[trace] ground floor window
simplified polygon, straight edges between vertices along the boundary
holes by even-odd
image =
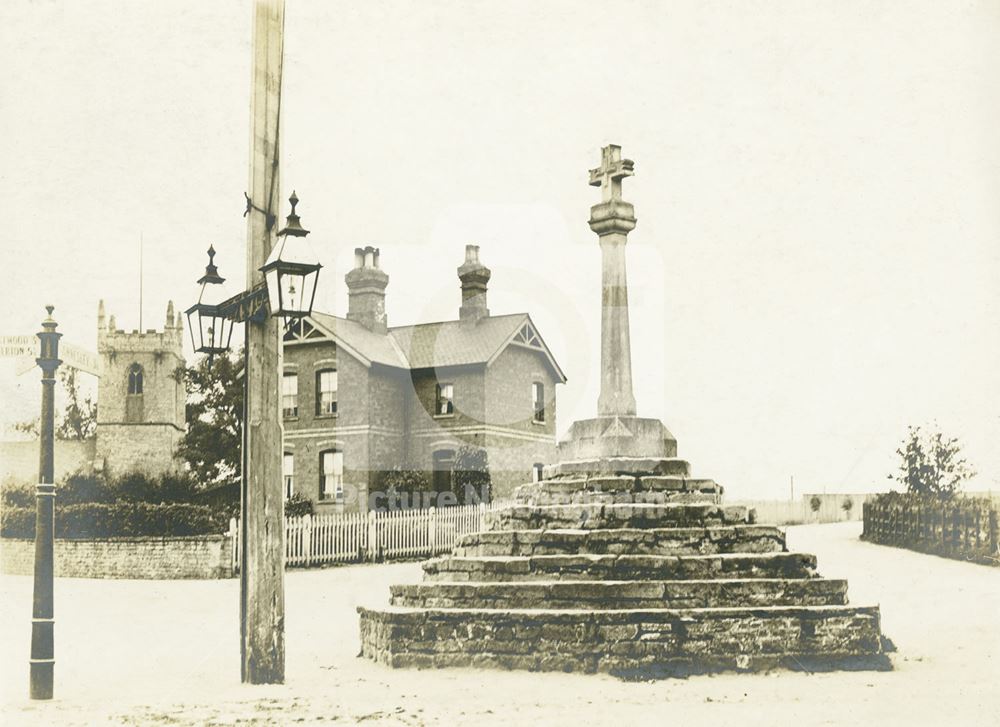
[[[436,493],[448,492],[452,490],[452,480],[454,465],[455,454],[454,450],[446,449],[433,452],[433,488]]]
[[[343,477],[343,453],[338,450],[327,450],[320,453],[320,500],[342,501],[344,496]]]
[[[291,498],[294,493],[294,457],[292,453],[284,453],[283,458],[283,469],[284,495],[285,499]]]

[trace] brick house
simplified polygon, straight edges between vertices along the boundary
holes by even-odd
[[[506,497],[516,485],[531,481],[556,455],[556,385],[567,380],[527,313],[491,316],[485,302],[490,271],[478,261],[478,246],[469,245],[464,263],[458,270],[463,295],[458,320],[394,327],[387,326],[384,303],[388,277],[380,268],[377,248],[356,249],[355,267],[345,277],[350,299],[346,319],[316,312],[285,331],[282,395],[284,422],[284,464],[286,496],[294,491],[312,500],[318,512],[363,510],[380,504],[383,473],[396,467],[425,473],[433,491],[449,490],[456,451],[465,443],[487,450],[493,498]]]

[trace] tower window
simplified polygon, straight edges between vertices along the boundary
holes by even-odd
[[[284,494],[285,499],[291,498],[294,493],[294,454],[286,452],[283,457],[283,465],[282,470],[283,474]]]
[[[283,417],[288,418],[293,418],[298,416],[298,377],[296,373],[287,373],[283,375],[282,386],[282,407]]]
[[[129,367],[128,374],[128,395],[139,395],[143,393],[143,372],[142,368],[138,363],[134,363]]]
[[[543,463],[534,463],[532,466],[532,482],[535,483],[540,482],[543,478]]]
[[[343,501],[344,492],[343,483],[343,453],[338,450],[328,450],[320,453],[320,500],[326,500],[333,499],[338,502]]]
[[[543,423],[545,420],[545,401],[544,384],[540,382],[533,382],[532,387],[533,413],[533,422]]]
[[[439,416],[444,415],[449,415],[454,413],[453,395],[453,384],[449,383],[440,383],[436,385],[436,394],[435,415]]]
[[[337,414],[337,397],[338,379],[336,370],[329,369],[316,372],[316,416],[328,416]]]

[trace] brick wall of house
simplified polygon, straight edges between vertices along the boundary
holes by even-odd
[[[508,496],[515,486],[531,481],[533,463],[551,464],[555,457],[556,380],[542,353],[519,346],[508,347],[488,368],[484,365],[405,371],[376,364],[369,368],[328,341],[285,345],[285,368],[298,376],[299,415],[285,421],[285,450],[295,457],[295,490],[314,501],[319,511],[366,509],[368,495],[381,485],[381,472],[398,466],[430,473],[437,450],[456,450],[464,444],[487,447],[496,497]],[[336,447],[345,453],[345,503],[320,501],[320,451]],[[338,369],[338,413],[336,417],[315,417],[315,371],[333,365]],[[442,416],[436,414],[436,387],[440,382],[453,384],[454,413]],[[546,414],[544,423],[533,422],[532,381],[539,381],[545,386]]]

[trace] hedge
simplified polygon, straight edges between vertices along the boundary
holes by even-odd
[[[228,519],[207,506],[178,503],[157,504],[136,502],[92,503],[69,505],[56,508],[55,523],[55,537],[65,539],[79,539],[146,536],[182,536],[224,533],[228,527]],[[34,539],[35,508],[7,506],[0,515],[0,534],[4,537]]]

